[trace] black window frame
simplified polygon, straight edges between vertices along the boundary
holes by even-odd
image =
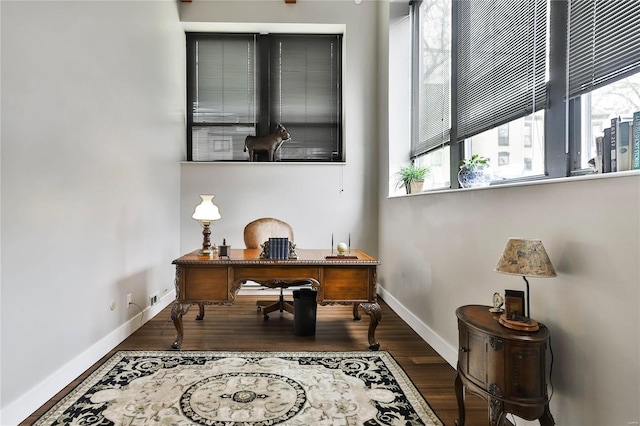
[[[334,33],[330,34],[282,33],[267,34],[253,33],[186,32],[186,87],[187,115],[186,119],[187,161],[196,162],[248,161],[248,157],[242,160],[235,159],[231,160],[194,160],[193,149],[194,151],[193,132],[194,127],[225,127],[238,125],[242,126],[253,127],[255,131],[247,134],[265,135],[273,131],[280,121],[273,119],[272,97],[270,91],[272,87],[271,56],[272,45],[277,40],[288,37],[301,40],[305,37],[313,37],[322,38],[331,37],[335,39],[336,53],[331,66],[336,68],[332,71],[332,100],[335,98],[335,121],[331,123],[315,123],[315,127],[328,127],[332,134],[331,141],[327,142],[326,147],[330,147],[328,157],[319,159],[307,157],[303,158],[278,158],[282,162],[335,162],[342,163],[346,162],[343,138],[343,114],[342,107],[343,88],[342,81],[343,73],[342,69],[343,57],[343,35]],[[227,123],[202,122],[194,121],[194,105],[196,81],[196,64],[195,41],[209,38],[243,36],[253,37],[255,41],[255,103],[253,107],[255,112],[255,122]],[[302,126],[301,122],[293,125]],[[311,127],[308,121],[305,125]]]
[[[549,3],[549,49],[547,62],[548,78],[546,85],[546,100],[544,110],[544,158],[545,170],[544,174],[500,181],[491,184],[496,184],[564,177],[583,174],[578,168],[581,153],[580,128],[580,95],[584,93],[636,73],[640,72],[640,61],[636,59],[628,59],[629,54],[616,46],[617,57],[624,57],[633,64],[611,70],[611,63],[596,75],[588,88],[584,81],[582,86],[573,84],[570,93],[568,55],[570,28],[571,0],[554,0]],[[411,160],[449,145],[450,159],[450,188],[460,188],[457,178],[458,164],[465,156],[463,139],[459,138],[456,122],[458,115],[457,87],[455,83],[459,73],[456,57],[459,53],[457,19],[460,9],[460,1],[452,0],[451,7],[452,20],[451,37],[451,127],[449,131],[450,139],[440,144],[418,152],[412,149]],[[612,45],[623,37],[629,37],[629,30],[633,29],[632,40],[640,40],[639,25],[636,20],[632,23],[625,23],[612,35],[612,30],[607,31],[608,43]],[[420,26],[418,9],[421,3],[429,0],[412,0],[410,4],[413,19],[412,36],[414,40],[418,39]],[[415,74],[418,69],[414,66],[412,70],[414,74],[412,92],[414,96],[412,107],[416,105],[415,98],[418,88],[414,85],[419,80]],[[621,3],[622,7],[629,10],[633,9],[634,13],[627,13],[628,20],[640,7]],[[415,61],[419,54],[417,42],[412,45],[412,55]],[[595,9],[597,0],[578,0],[584,3],[591,3]],[[417,146],[421,143],[413,139],[412,147]],[[638,46],[637,42],[626,42],[632,46]],[[416,135],[414,119],[412,137]],[[582,34],[593,34],[583,30]],[[611,1],[604,1],[610,6]]]

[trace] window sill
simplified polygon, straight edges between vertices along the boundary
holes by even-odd
[[[610,173],[582,175],[568,177],[544,179],[507,183],[494,184],[486,187],[449,189],[451,188],[436,189],[413,194],[390,195],[386,198],[399,198],[415,196],[426,195],[449,193],[465,193],[471,191],[481,191],[492,190],[500,188],[510,188],[537,185],[541,185],[581,181],[585,181],[621,178],[633,176],[640,176],[640,170],[625,171]]]

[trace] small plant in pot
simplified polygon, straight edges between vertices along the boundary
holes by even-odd
[[[459,163],[458,181],[463,188],[470,188],[488,186],[491,182],[491,173],[489,169],[489,165],[490,159],[475,153],[471,158],[462,159]]]
[[[428,167],[416,165],[414,161],[409,164],[401,167],[399,171],[396,174],[398,188],[404,187],[407,194],[421,192],[425,177],[429,174],[430,170]]]

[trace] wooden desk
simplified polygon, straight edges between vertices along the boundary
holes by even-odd
[[[464,387],[488,400],[489,406],[489,415],[492,426],[503,426],[507,413],[512,413],[528,420],[538,419],[542,426],[553,426],[555,422],[550,412],[546,383],[546,368],[545,355],[550,335],[548,330],[542,323],[539,330],[534,332],[516,331],[502,326],[498,321],[500,314],[490,313],[489,306],[470,305],[457,308],[459,336],[459,350],[457,375],[455,381],[455,389],[458,402],[459,418],[456,422],[456,426],[463,426],[465,422]]]
[[[176,266],[175,286],[176,298],[171,311],[171,316],[178,334],[172,345],[172,349],[180,349],[184,333],[182,318],[192,304],[198,304],[200,310],[197,319],[204,319],[204,305],[229,305],[233,303],[242,283],[246,281],[287,280],[305,279],[313,282],[312,286],[317,292],[317,302],[322,305],[340,304],[344,305],[353,304],[353,319],[360,320],[359,307],[371,318],[368,332],[369,348],[376,351],[380,345],[375,339],[375,330],[381,318],[381,309],[377,302],[376,279],[376,269],[380,262],[360,250],[351,250],[351,255],[355,255],[358,259],[324,259],[331,254],[330,250],[313,250],[297,249],[298,260],[272,260],[259,258],[261,249],[231,249],[229,259],[219,259],[216,253],[213,257],[198,256],[196,250],[173,261]]]

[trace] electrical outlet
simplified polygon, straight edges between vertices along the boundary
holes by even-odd
[[[128,293],[126,297],[127,305],[128,307],[132,302],[132,294],[130,293]]]
[[[159,298],[158,291],[150,296],[150,306],[152,306],[159,302]]]

